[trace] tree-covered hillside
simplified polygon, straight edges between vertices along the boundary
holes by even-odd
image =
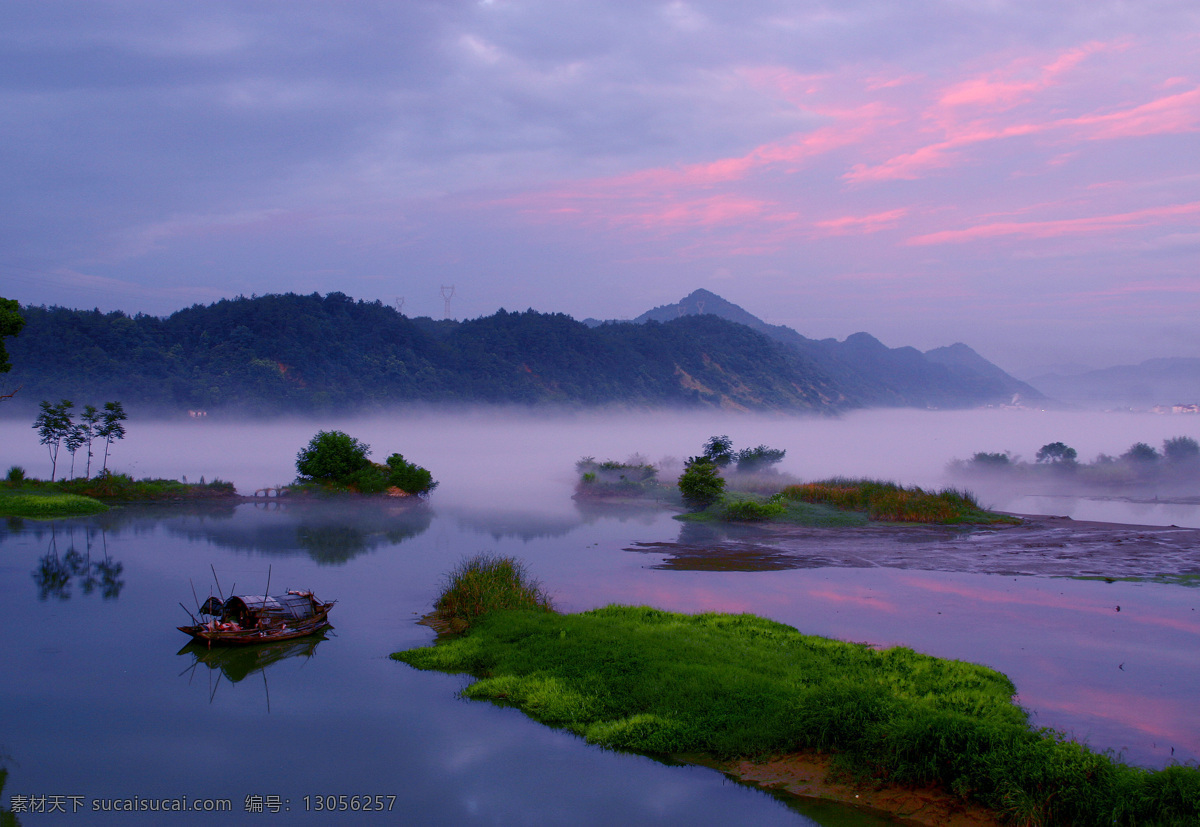
[[[420,402],[458,402],[713,406],[766,410],[828,410],[856,405],[834,380],[800,355],[743,326],[709,315],[648,324],[615,323],[591,328],[562,314],[500,312],[464,323],[406,318],[390,307],[333,293],[325,296],[288,294],[233,299],[182,310],[167,318],[24,306],[25,329],[8,344],[14,366],[10,381],[22,386],[21,401],[26,408],[41,399],[120,399],[132,409],[305,413],[336,410],[374,410]]]

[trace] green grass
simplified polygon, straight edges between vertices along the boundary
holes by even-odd
[[[21,517],[39,519],[53,519],[92,514],[108,510],[108,506],[96,499],[86,496],[53,492],[43,493],[28,493],[0,490],[0,516],[9,517]]]
[[[865,515],[825,505],[786,499],[779,495],[764,497],[742,492],[737,492],[726,496],[702,511],[676,515],[676,519],[684,521],[707,522],[776,522],[813,527],[841,527],[866,525],[868,521]]]
[[[236,496],[236,491],[232,483],[216,479],[210,482],[188,483],[175,480],[150,478],[135,480],[126,474],[106,473],[89,479],[79,478],[51,482],[23,477],[17,480],[0,483],[0,490],[15,494],[22,493],[34,495],[63,494],[77,495],[82,497],[127,502],[191,499]]]
[[[987,511],[981,507],[970,492],[952,488],[928,492],[918,487],[903,487],[888,481],[861,479],[834,478],[826,480],[789,486],[781,491],[785,499],[830,505],[842,509],[863,512],[873,521],[949,524],[974,524],[1019,523],[1020,519]]]
[[[477,615],[469,632],[432,646],[394,653],[392,657],[422,669],[471,673],[479,679],[463,691],[464,696],[517,706],[539,721],[569,730],[603,747],[664,755],[704,754],[721,759],[812,749],[833,753],[838,765],[856,774],[907,785],[935,785],[994,809],[1016,823],[1054,825],[1196,824],[1200,816],[1200,769],[1178,765],[1156,773],[1126,766],[1050,731],[1030,728],[1025,712],[1011,701],[1014,687],[1004,675],[979,665],[930,657],[900,647],[879,652],[866,646],[805,635],[788,626],[750,615],[705,614],[690,616],[643,607],[612,606],[569,616],[545,611],[490,611]]]
[[[528,575],[523,564],[515,558],[488,554],[480,554],[464,560],[448,575],[445,585],[434,607],[434,615],[437,621],[450,631],[462,631],[486,613],[501,609],[524,609],[551,612],[553,608],[551,600],[543,591],[539,583]]]

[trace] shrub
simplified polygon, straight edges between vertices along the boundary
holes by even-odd
[[[787,510],[786,506],[779,495],[765,500],[749,497],[732,498],[725,501],[722,505],[721,518],[725,520],[745,522],[762,521],[783,515]]]
[[[580,475],[580,480],[576,487],[576,493],[585,497],[621,496],[628,497],[643,497],[657,493],[661,488],[657,478],[658,469],[652,465],[641,461],[640,457],[625,463],[610,460],[598,464],[593,457],[585,457],[576,462],[576,468]]]
[[[706,456],[688,458],[685,468],[677,483],[685,503],[696,509],[702,509],[717,501],[721,496],[725,487],[725,480],[720,476],[717,465]]]
[[[6,480],[11,483],[18,483],[23,482],[26,478],[26,471],[22,466],[14,465],[8,469],[6,476]]]
[[[438,485],[437,481],[433,480],[431,472],[420,466],[405,460],[401,454],[393,453],[386,459],[387,475],[387,485],[395,487],[411,495],[424,496],[434,489]]]

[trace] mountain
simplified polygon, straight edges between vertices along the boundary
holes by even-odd
[[[1030,379],[1030,383],[1049,395],[1064,402],[1090,407],[1148,408],[1159,405],[1192,404],[1200,403],[1200,358],[1177,357],[1153,359],[1134,365],[1117,366],[1074,374],[1054,373],[1044,374]]]
[[[744,326],[710,315],[643,324],[619,323],[590,327],[562,314],[500,312],[465,322],[410,319],[382,303],[355,301],[337,292],[325,296],[288,294],[234,299],[184,309],[166,318],[24,306],[25,330],[6,342],[14,366],[5,383],[23,390],[5,406],[6,412],[26,411],[39,400],[73,399],[78,406],[118,399],[131,410],[224,410],[263,414],[382,410],[415,403],[483,403],[710,407],[747,410],[832,411],[862,404],[802,355]]]
[[[72,399],[80,406],[119,399],[132,411],[234,411],[257,414],[375,411],[419,403],[457,403],[715,407],[735,410],[831,412],[864,406],[966,407],[1009,402],[1013,397],[1042,398],[961,343],[924,354],[914,348],[889,348],[865,332],[841,341],[808,339],[790,328],[770,325],[709,291],[697,290],[678,304],[655,308],[632,322],[580,322],[562,314],[505,311],[463,322],[406,317],[379,302],[356,301],[340,293],[243,297],[187,308],[165,317],[24,306],[25,329],[6,342],[14,366],[5,383],[22,391],[1,413],[27,412],[40,400]]]
[[[677,303],[653,308],[633,321],[641,323],[705,314],[712,314],[754,329],[802,354],[818,368],[837,379],[848,395],[872,406],[960,407],[1009,403],[1016,397],[1025,402],[1043,402],[1046,398],[1039,390],[1014,378],[964,344],[959,343],[923,353],[911,347],[889,348],[867,333],[855,333],[842,342],[832,339],[816,340],[807,338],[789,327],[768,324],[742,308],[709,291],[700,288]]]

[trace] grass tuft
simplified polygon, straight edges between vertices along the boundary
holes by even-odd
[[[435,618],[455,632],[464,630],[485,614],[502,609],[523,609],[553,612],[553,605],[539,583],[528,575],[522,562],[512,557],[482,553],[464,560],[447,575],[447,582],[434,607]]]

